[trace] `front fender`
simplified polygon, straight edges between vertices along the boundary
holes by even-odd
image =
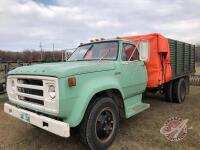
[[[84,116],[86,110],[90,101],[95,94],[102,91],[110,89],[116,89],[120,91],[123,97],[124,97],[122,90],[117,79],[116,79],[111,76],[109,77],[101,77],[95,78],[88,80],[82,84],[81,85],[78,95],[77,99],[76,99],[72,109],[68,117],[64,121],[70,124],[71,127],[75,127],[75,126],[79,125]]]

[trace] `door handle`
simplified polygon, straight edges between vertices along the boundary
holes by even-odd
[[[122,73],[120,72],[115,72],[115,75],[120,75]]]

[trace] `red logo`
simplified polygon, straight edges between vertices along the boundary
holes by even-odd
[[[175,142],[182,140],[185,136],[186,138],[187,132],[187,127],[188,119],[182,119],[178,117],[175,116],[170,118],[165,122],[163,127],[161,127],[160,132],[163,135],[170,141]]]

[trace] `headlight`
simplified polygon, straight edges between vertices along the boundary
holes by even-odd
[[[56,96],[55,86],[53,85],[49,85],[49,89],[48,90],[49,95],[53,100]]]

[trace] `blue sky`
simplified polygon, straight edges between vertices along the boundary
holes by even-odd
[[[44,49],[51,49],[53,42],[56,49],[74,48],[81,42],[86,42],[92,39],[102,37],[106,38],[127,35],[133,35],[158,32],[168,37],[195,44],[200,42],[200,0],[194,0],[127,0],[119,1],[113,0],[44,0],[0,0],[0,49],[9,50],[39,49],[39,43],[42,42]]]

